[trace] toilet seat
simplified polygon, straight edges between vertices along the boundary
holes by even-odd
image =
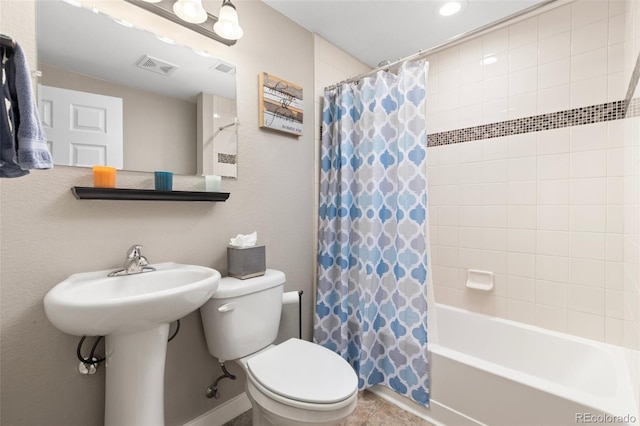
[[[358,392],[358,383],[356,374],[348,363],[336,353],[319,345],[299,339],[290,339],[285,342],[251,357],[246,361],[248,377],[260,391],[285,404],[302,408],[312,406],[316,407],[324,405],[331,406],[339,405],[343,402],[347,403]]]

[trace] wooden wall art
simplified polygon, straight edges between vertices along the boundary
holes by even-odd
[[[259,115],[260,127],[272,129],[300,136],[303,132],[303,89],[299,86],[264,72],[259,75]]]

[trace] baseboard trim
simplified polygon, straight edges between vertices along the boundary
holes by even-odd
[[[211,410],[184,424],[183,426],[220,426],[249,410],[251,406],[250,400],[244,392],[239,395]]]

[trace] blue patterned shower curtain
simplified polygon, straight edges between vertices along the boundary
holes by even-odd
[[[319,219],[318,287],[313,341],[338,353],[349,362],[358,374],[360,389],[383,384],[423,405],[429,405],[429,381],[427,355],[427,268],[426,130],[425,117],[427,64],[421,61],[404,63],[397,75],[383,71],[356,84],[346,84],[325,91],[323,109]]]

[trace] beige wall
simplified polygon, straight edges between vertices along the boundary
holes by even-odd
[[[40,63],[38,67],[42,74],[39,83],[43,85],[121,98],[123,103],[124,170],[142,171],[169,170],[177,174],[195,175],[197,170],[196,147],[196,103],[157,94],[131,87],[125,86]]]
[[[304,289],[303,337],[310,338],[313,252],[311,207],[312,202],[313,121],[307,119],[302,138],[261,130],[258,126],[258,73],[268,72],[301,85],[305,91],[305,107],[313,109],[313,36],[260,2],[237,0],[236,4],[246,35],[233,48],[225,46],[151,16],[134,15],[135,7],[121,2],[96,2],[98,6],[127,16],[130,21],[143,20],[156,25],[177,41],[187,42],[238,66],[239,165],[238,180],[224,179],[222,189],[232,194],[226,203],[83,201],[72,198],[71,186],[90,186],[92,181],[89,169],[58,167],[49,171],[36,171],[25,177],[0,181],[1,292],[1,404],[0,423],[7,425],[101,425],[103,420],[104,367],[94,376],[79,376],[74,352],[79,338],[59,332],[45,318],[41,299],[53,285],[75,272],[115,268],[122,264],[124,252],[132,243],[143,243],[145,255],[153,262],[175,261],[215,267],[224,273],[226,268],[226,244],[230,236],[257,230],[260,242],[267,245],[267,266],[287,272],[286,291]],[[165,387],[167,425],[183,424],[242,392],[244,379],[222,382],[220,400],[208,400],[203,392],[221,372],[216,361],[207,351],[198,312],[184,318],[180,333],[168,346]],[[32,68],[36,68],[34,6],[31,1],[1,1],[1,32],[13,36],[26,50]],[[153,179],[150,173],[118,172],[118,187],[153,188]],[[179,176],[173,179],[176,190],[204,189],[204,178]],[[228,366],[233,373],[241,373],[235,365]]]

